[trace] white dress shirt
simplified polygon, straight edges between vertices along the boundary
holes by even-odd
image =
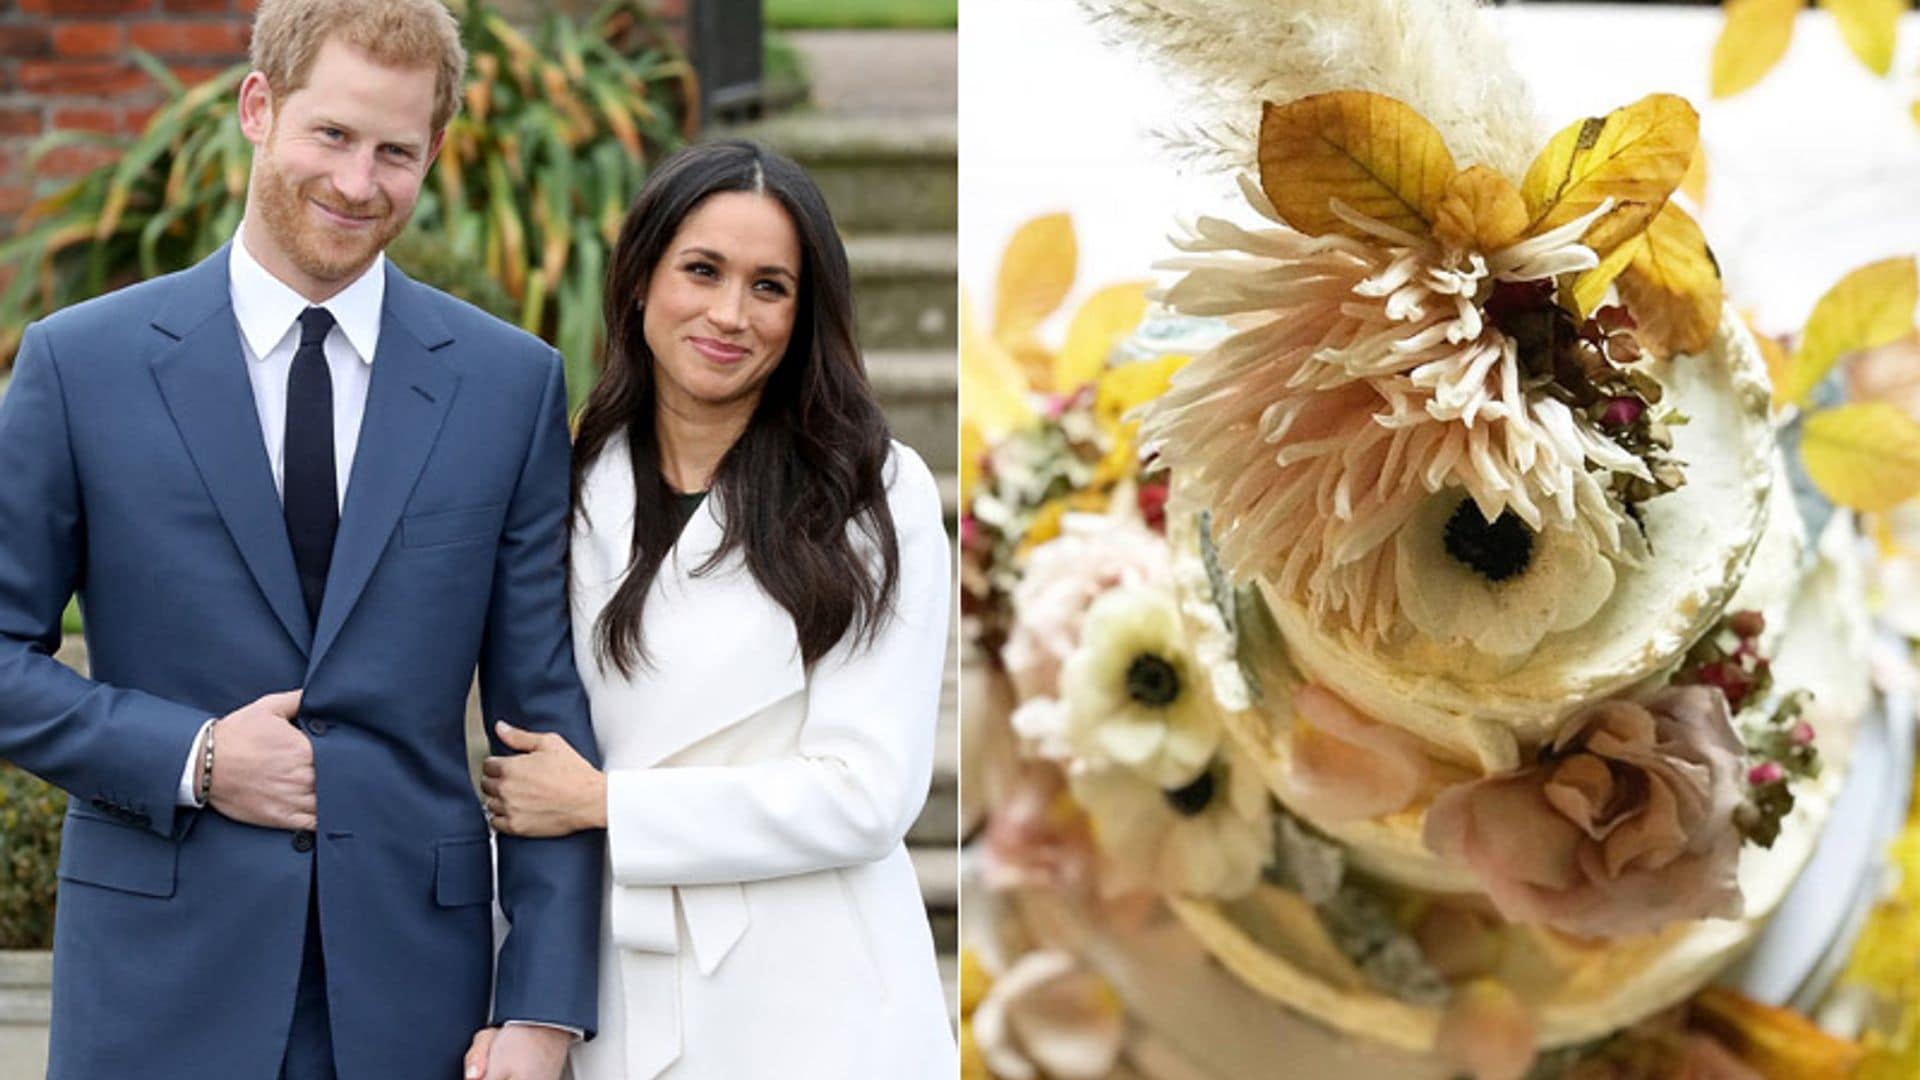
[[[264,268],[249,250],[242,234],[236,233],[229,252],[230,298],[276,492],[284,496],[284,452],[288,379],[299,342],[299,316],[312,304]],[[322,344],[331,377],[337,497],[343,507],[365,410],[371,367],[379,338],[385,283],[385,256],[381,253],[357,279],[322,305],[336,321]],[[183,772],[176,801],[182,806],[198,806],[197,783],[205,730],[204,726]]]

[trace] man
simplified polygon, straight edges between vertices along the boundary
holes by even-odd
[[[564,579],[568,452],[562,368],[552,348],[403,276],[381,253],[407,221],[456,105],[465,61],[453,19],[437,0],[263,0],[253,32],[253,70],[239,90],[239,122],[256,148],[243,223],[234,241],[197,267],[62,311],[26,330],[0,427],[0,755],[70,791],[56,929],[50,1076],[320,1080],[454,1077],[476,1027],[504,1023],[489,1076],[553,1080],[573,1039],[593,1033],[602,857],[600,836],[499,841],[500,899],[512,926],[493,966],[489,829],[468,778],[463,705],[476,665],[488,717],[558,734],[597,758],[571,652]],[[93,682],[54,662],[62,609],[77,589],[86,618]]]

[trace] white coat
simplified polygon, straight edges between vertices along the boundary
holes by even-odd
[[[958,1068],[924,905],[903,839],[929,792],[942,665],[949,638],[950,557],[935,481],[915,452],[896,443],[887,466],[889,504],[899,542],[900,574],[895,610],[870,648],[843,641],[809,670],[801,665],[794,622],[756,583],[737,551],[712,572],[695,576],[723,535],[718,499],[708,499],[695,511],[649,592],[642,617],[649,662],[628,679],[593,658],[594,624],[627,568],[635,500],[625,443],[615,439],[589,472],[582,491],[589,521],[576,527],[571,550],[573,641],[608,779],[608,895],[602,929],[598,1037],[572,1050],[574,1080],[779,1080],[952,1077]]]

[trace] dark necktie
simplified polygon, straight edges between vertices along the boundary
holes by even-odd
[[[322,345],[335,320],[325,308],[309,307],[299,317],[301,336],[288,379],[282,504],[292,550],[309,618],[317,621],[338,524],[338,511],[331,378]]]

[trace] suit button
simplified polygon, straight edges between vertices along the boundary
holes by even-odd
[[[300,830],[293,835],[292,846],[295,851],[302,853],[310,852],[314,845],[314,835],[312,831],[306,830]]]
[[[326,735],[329,729],[329,725],[326,721],[319,719],[308,719],[303,721],[304,727],[309,734],[317,737]]]
[[[110,805],[105,798],[96,796],[90,800],[90,805],[96,810],[103,812],[107,812]]]

